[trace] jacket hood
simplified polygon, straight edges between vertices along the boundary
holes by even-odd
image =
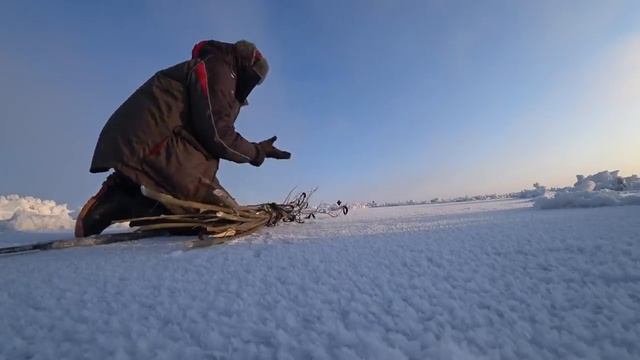
[[[236,56],[236,62],[239,72],[253,70],[260,78],[259,85],[266,79],[269,69],[268,63],[266,59],[253,43],[245,40],[240,40],[234,44]]]
[[[246,99],[253,89],[265,80],[269,70],[269,66],[266,59],[253,43],[245,40],[241,40],[233,44],[212,40],[202,41],[195,45],[192,51],[192,59],[201,58],[205,58],[216,53],[225,55],[233,64],[237,76],[236,97],[240,103],[246,103]]]

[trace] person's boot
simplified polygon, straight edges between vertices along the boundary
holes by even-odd
[[[75,237],[84,237],[99,234],[110,225],[115,220],[124,216],[124,208],[122,192],[119,188],[118,179],[118,175],[114,173],[108,176],[97,193],[88,200],[82,208],[76,220],[75,233]]]
[[[144,197],[139,190],[139,186],[119,173],[113,173],[106,179],[98,193],[89,199],[80,212],[76,220],[75,233],[75,237],[84,237],[99,234],[105,229],[112,224],[113,221],[146,216],[157,216],[168,212],[162,205],[153,200]]]

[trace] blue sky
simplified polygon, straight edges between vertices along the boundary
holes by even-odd
[[[104,123],[121,102],[154,72],[188,58],[193,44],[206,38],[231,42],[244,38],[255,42],[270,61],[271,71],[268,80],[253,92],[236,125],[244,136],[256,142],[277,134],[279,146],[294,153],[291,161],[267,161],[261,168],[225,163],[218,174],[223,184],[242,202],[278,201],[294,186],[304,189],[317,186],[322,200],[388,201],[514,191],[538,182],[550,185],[571,185],[575,174],[618,169],[624,174],[640,173],[640,101],[640,1],[242,1],[229,2],[203,1],[74,2],[56,1],[3,1],[0,7],[0,194],[16,193],[63,201],[75,208],[96,191],[104,176],[87,173],[95,142]]]

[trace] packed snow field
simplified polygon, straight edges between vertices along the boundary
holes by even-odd
[[[640,206],[539,210],[526,199],[355,210],[344,218],[314,220],[304,224],[285,224],[223,246],[183,252],[182,238],[149,239],[137,242],[0,257],[0,358],[12,359],[149,358],[169,359],[184,358],[223,359],[241,358],[316,359],[639,359],[640,351]],[[28,233],[5,229],[0,235],[0,246],[59,237],[65,234]]]

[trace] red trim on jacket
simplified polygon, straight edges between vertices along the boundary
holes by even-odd
[[[208,96],[208,90],[207,73],[206,68],[204,62],[200,62],[196,65],[195,70],[195,72],[198,79],[200,83],[201,88],[205,96]]]
[[[263,56],[259,50],[255,48],[252,60],[252,65],[254,64],[263,58]]]
[[[202,49],[207,42],[208,41],[201,41],[195,45],[192,50],[192,59],[198,58]]]
[[[153,146],[148,152],[148,155],[151,157],[155,157],[159,156],[161,151],[164,147],[167,141],[167,138],[166,138],[161,141]]]

